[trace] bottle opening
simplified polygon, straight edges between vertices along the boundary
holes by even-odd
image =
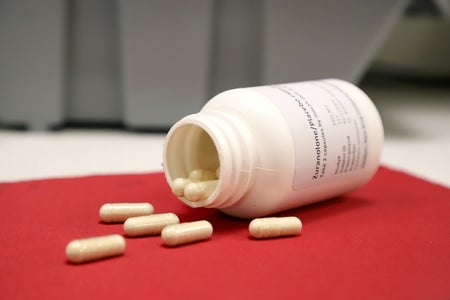
[[[187,124],[189,125],[183,125],[174,130],[166,146],[166,156],[165,167],[168,172],[169,176],[172,181],[177,178],[182,177],[187,177],[192,170],[198,169],[209,170],[215,172],[220,165],[219,156],[215,145],[212,139],[206,131],[197,125]]]
[[[202,206],[200,203],[208,199],[215,191],[218,184],[218,174],[216,172],[220,165],[220,160],[216,145],[210,135],[204,129],[197,125],[193,124],[186,124],[178,127],[168,134],[171,136],[167,139],[165,154],[165,163],[164,168],[173,192],[184,201],[189,201],[188,205],[195,206]]]

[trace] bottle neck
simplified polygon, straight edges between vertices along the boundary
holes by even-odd
[[[239,201],[246,192],[251,181],[254,157],[251,144],[251,137],[242,118],[235,114],[210,110],[205,110],[196,114],[190,115],[180,120],[172,127],[167,136],[164,148],[164,171],[170,187],[175,179],[188,177],[189,172],[195,169],[202,169],[214,171],[220,166],[220,173],[216,188],[208,198],[195,202],[190,201],[184,197],[179,197],[183,202],[192,207],[203,207],[224,208],[232,205]]]

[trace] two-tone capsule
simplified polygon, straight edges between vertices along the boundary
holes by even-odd
[[[101,220],[107,223],[120,223],[131,217],[141,216],[146,215],[151,215],[154,211],[153,206],[149,203],[106,203],[101,207],[99,211],[99,215]]]
[[[170,246],[175,246],[198,241],[205,240],[210,238],[213,232],[213,228],[210,222],[204,220],[199,221],[188,222],[172,225],[167,226],[162,230],[161,235],[163,241],[165,245]]]
[[[116,256],[123,254],[125,250],[126,245],[125,240],[122,236],[117,234],[103,236],[93,237],[71,241],[66,248],[66,255],[68,260],[73,263],[82,263],[90,261],[97,260],[109,257]]]
[[[164,213],[162,214],[156,214],[145,216],[141,216],[129,218],[126,220],[123,227],[125,232],[128,236],[133,237],[149,235],[156,235],[160,234],[164,227],[171,225],[180,223],[178,216],[172,213]]]
[[[302,222],[296,217],[268,217],[266,218],[257,218],[251,221],[249,225],[249,231],[250,235],[254,238],[260,239],[265,238],[272,238],[286,236],[292,236],[297,235],[301,232],[302,226]]]

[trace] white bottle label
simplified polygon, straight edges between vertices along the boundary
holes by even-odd
[[[268,97],[279,109],[284,116],[292,134],[295,148],[295,156],[296,166],[292,189],[298,190],[310,185],[324,183],[332,180],[338,176],[355,176],[365,167],[367,157],[368,145],[365,119],[362,113],[362,105],[367,105],[368,97],[363,93],[358,94],[358,99],[339,84],[332,80],[324,80],[259,87],[253,88]]]

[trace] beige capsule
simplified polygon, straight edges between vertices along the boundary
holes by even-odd
[[[221,170],[220,165],[216,170],[215,172],[217,180],[218,179],[220,178],[220,172]]]
[[[302,227],[302,222],[296,217],[269,217],[267,218],[257,218],[251,221],[249,227],[249,231],[251,236],[258,239],[265,238],[272,238],[277,237],[298,235],[301,231]]]
[[[101,207],[99,211],[99,215],[102,221],[109,223],[118,223],[123,222],[127,219],[131,217],[141,216],[146,215],[151,215],[154,211],[153,206],[149,203],[106,203]]]
[[[185,188],[184,193],[185,198],[192,202],[196,202],[205,200],[206,199],[214,192],[217,187],[218,183],[218,180],[208,180],[210,181],[205,181],[195,182],[187,184]]]
[[[183,197],[184,195],[184,190],[187,184],[189,184],[193,182],[191,179],[187,178],[176,178],[172,183],[172,193],[179,197]]]
[[[190,171],[188,175],[188,178],[195,182],[197,181],[201,181],[212,180],[217,179],[215,171],[212,171],[204,169],[195,169],[191,171]]]
[[[170,225],[179,223],[179,219],[178,216],[172,213],[165,213],[161,214],[155,214],[147,216],[132,217],[126,220],[124,224],[124,230],[127,235],[132,237],[148,235],[155,235],[160,234],[164,227]]]
[[[165,245],[171,246],[175,246],[198,241],[205,240],[211,237],[213,230],[211,223],[205,220],[189,222],[166,226],[162,231],[161,236],[163,241]]]
[[[73,263],[82,263],[86,262],[119,255],[123,254],[125,250],[126,245],[125,240],[122,236],[117,234],[103,236],[93,237],[71,241],[66,248],[66,255],[68,260]]]

